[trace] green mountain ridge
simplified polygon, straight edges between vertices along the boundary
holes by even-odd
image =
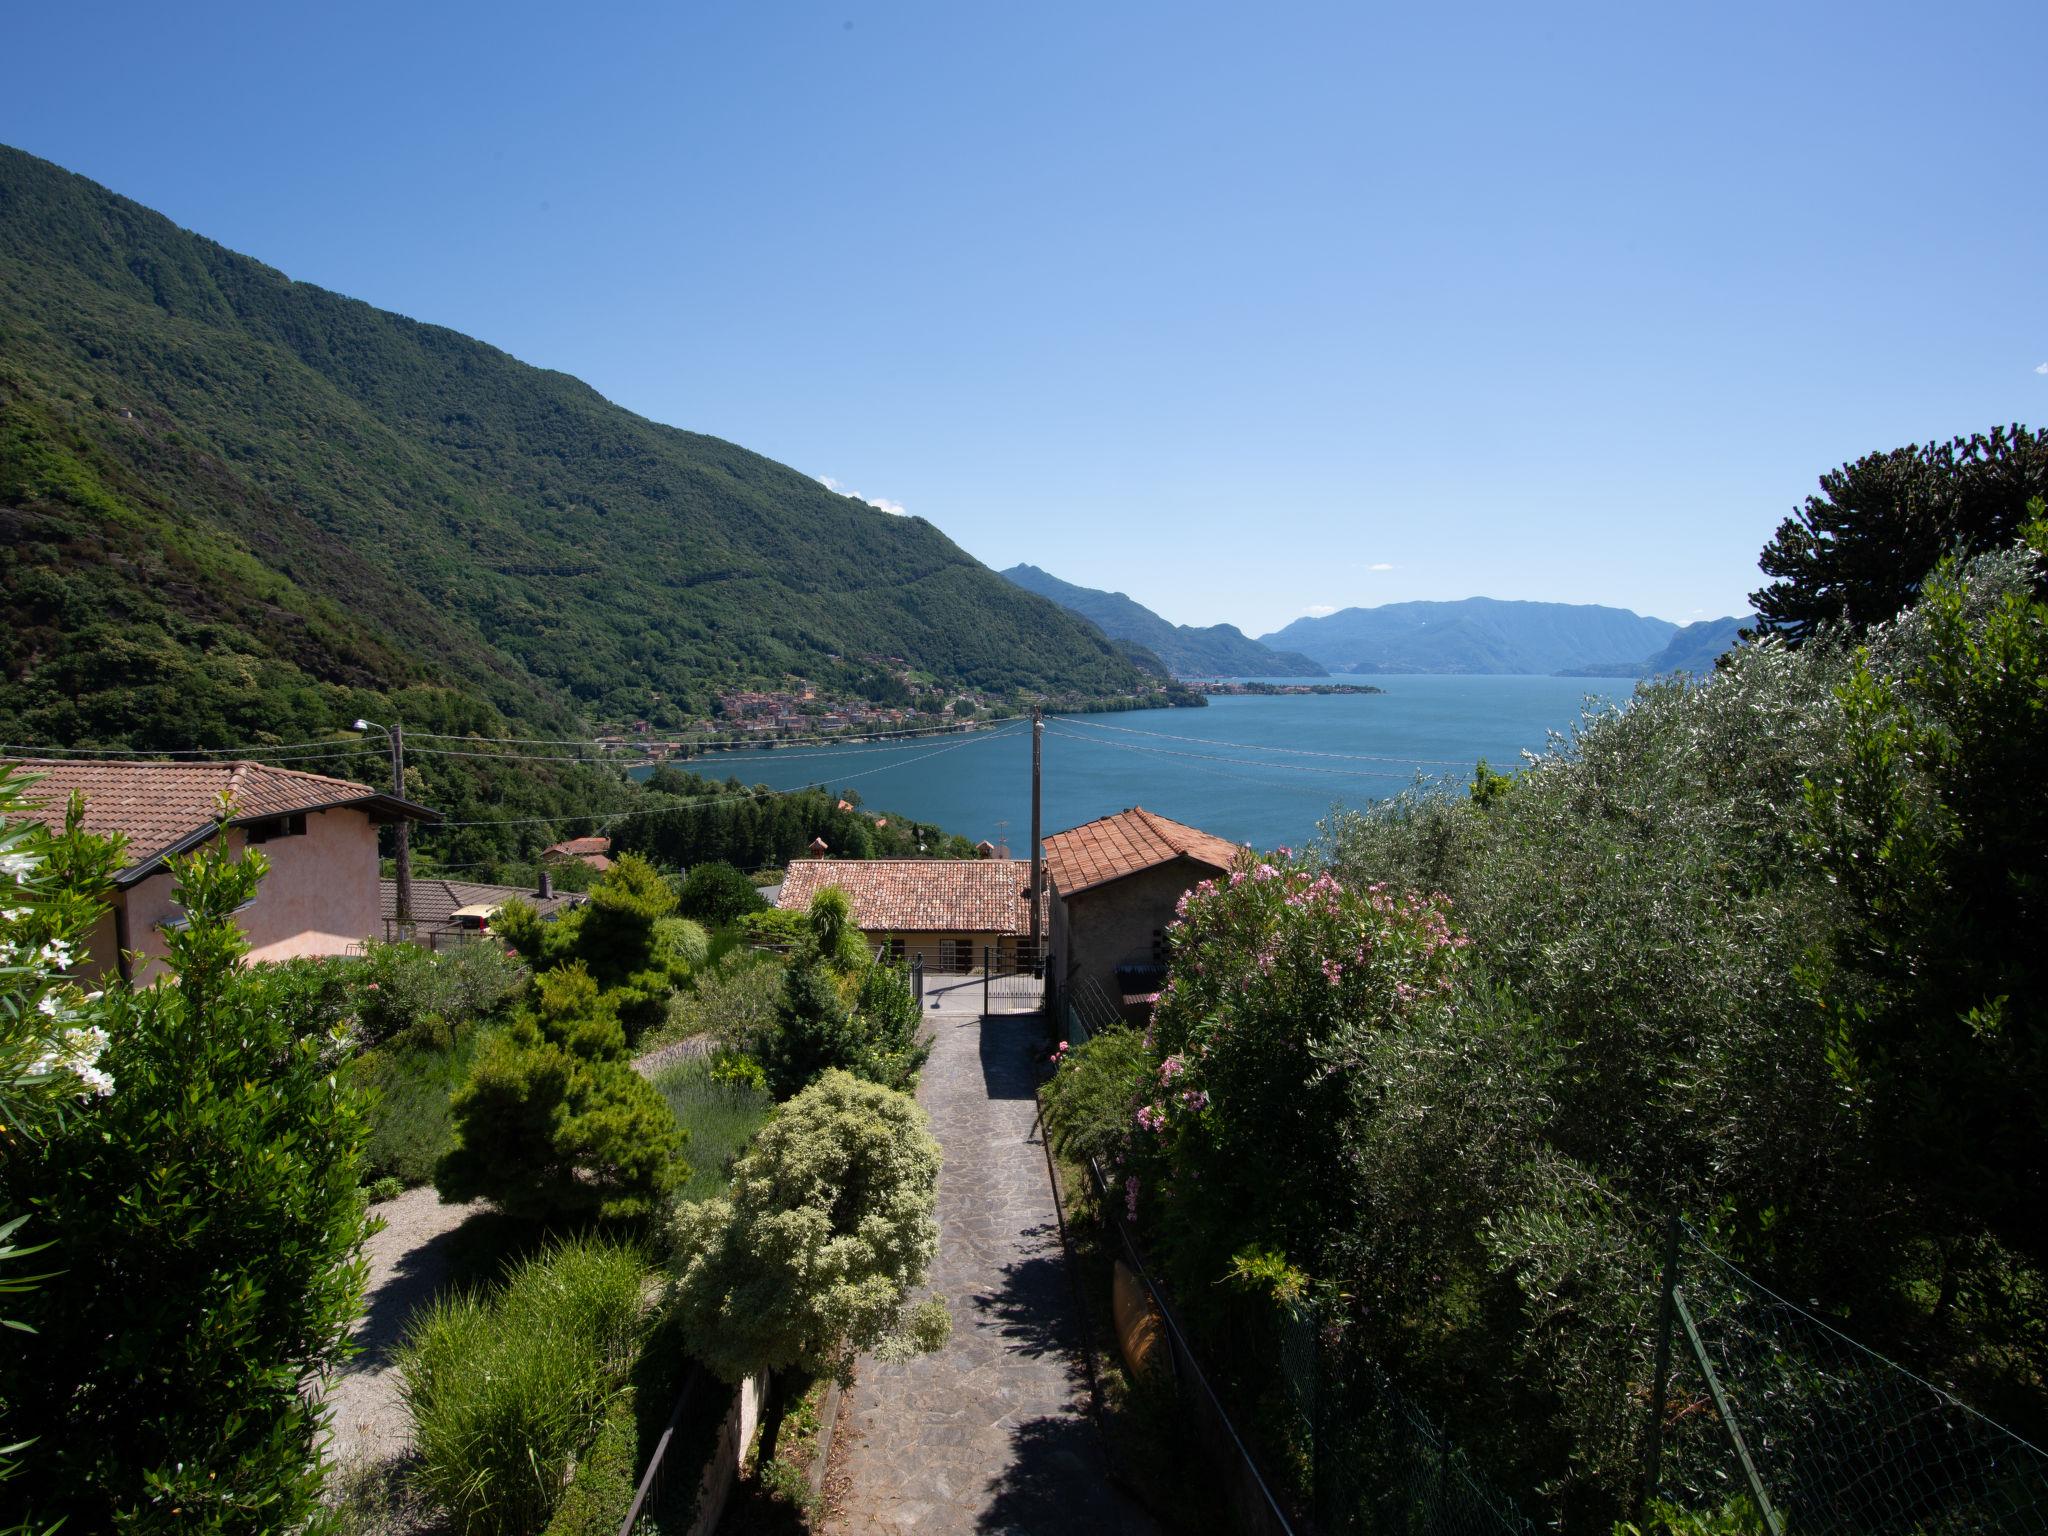
[[[1091,622],[1113,640],[1139,647],[1156,658],[1175,677],[1217,676],[1252,677],[1279,676],[1326,677],[1325,669],[1304,655],[1275,649],[1247,637],[1233,625],[1221,624],[1204,628],[1174,624],[1120,592],[1091,589],[1068,583],[1033,565],[1020,563],[999,573],[1006,579]]]
[[[1259,640],[1267,646],[1289,646],[1336,673],[1560,674],[1583,668],[1636,664],[1668,643],[1679,630],[1676,624],[1612,607],[1474,597],[1454,602],[1416,601],[1346,609],[1325,616],[1301,618]]]
[[[0,645],[0,741],[184,747],[330,729],[363,709],[363,692],[440,694],[428,718],[558,727],[639,716],[670,725],[706,709],[716,689],[802,675],[845,694],[887,695],[900,668],[988,694],[1090,699],[1149,692],[1153,683],[1098,631],[985,569],[925,520],[881,512],[736,445],[638,418],[567,375],[531,367],[488,345],[291,279],[46,161],[0,146],[0,587],[11,619]]]

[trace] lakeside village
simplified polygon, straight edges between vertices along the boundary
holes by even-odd
[[[826,692],[809,679],[792,676],[776,689],[730,689],[715,695],[713,712],[666,725],[647,718],[599,723],[592,740],[603,753],[655,762],[688,757],[704,750],[749,745],[770,748],[782,742],[814,743],[819,736],[841,736],[853,741],[870,734],[941,734],[1016,718],[1023,711],[1009,696],[941,685],[894,656],[861,656],[858,661],[891,681],[882,691],[899,696],[896,702]],[[1179,678],[1163,684],[1152,694],[1117,700],[1079,699],[1045,701],[1047,711],[1080,713],[1148,707],[1200,707],[1209,697],[1377,695],[1382,689],[1359,683],[1281,683],[1225,678]]]

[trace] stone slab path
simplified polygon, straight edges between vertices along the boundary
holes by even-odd
[[[936,1040],[918,1094],[945,1153],[937,1203],[942,1236],[930,1288],[946,1299],[954,1321],[951,1342],[936,1354],[897,1364],[864,1361],[854,1396],[849,1486],[831,1528],[835,1536],[960,1536],[970,1533],[1152,1534],[1154,1524],[1112,1484],[1089,1408],[1087,1378],[1045,1157],[1036,1132],[1034,1091],[1045,1035],[1037,1015],[979,1015],[979,985],[946,993],[927,1020]]]

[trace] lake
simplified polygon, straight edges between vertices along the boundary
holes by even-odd
[[[1479,756],[1503,771],[1518,765],[1523,750],[1543,750],[1550,732],[1569,730],[1591,697],[1626,697],[1627,680],[1500,676],[1377,676],[1359,679],[1385,691],[1373,696],[1216,697],[1208,708],[1047,717],[1044,747],[1043,829],[1047,834],[1136,804],[1260,849],[1305,843],[1335,804],[1354,806],[1399,792],[1420,776],[1468,782]],[[701,774],[790,789],[816,784],[858,790],[866,809],[897,813],[1024,852],[1029,838],[1030,743],[1028,721],[984,733],[840,747],[714,752],[678,765]]]

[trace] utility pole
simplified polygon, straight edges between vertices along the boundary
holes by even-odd
[[[395,831],[396,916],[401,937],[407,936],[411,925],[413,912],[409,842],[410,818],[400,814]],[[391,751],[394,797],[404,800],[402,727],[394,723],[388,731]]]
[[[1042,903],[1041,806],[1043,721],[1041,707],[1034,705],[1032,711],[1032,750],[1030,879],[1029,884],[1031,941],[1034,967],[1043,975],[1044,957],[1042,947]]]
[[[397,820],[395,850],[396,920],[399,938],[403,940],[412,920],[412,899],[409,842],[410,818],[401,814]],[[359,717],[353,724],[357,731],[376,729],[385,733],[389,745],[392,774],[392,793],[397,799],[404,800],[402,727],[395,724],[388,726]]]

